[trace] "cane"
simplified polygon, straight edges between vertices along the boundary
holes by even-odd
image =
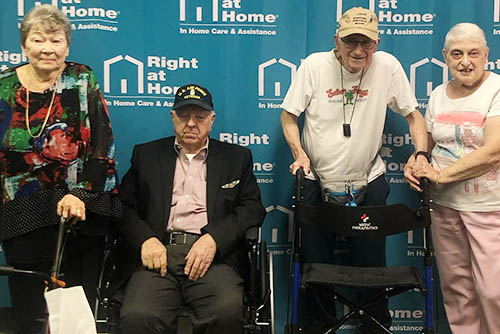
[[[58,287],[65,287],[66,283],[58,279],[59,275],[60,268],[65,240],[65,234],[67,230],[66,225],[67,220],[63,217],[61,217],[58,226],[56,249],[53,265],[51,271],[51,282],[55,284],[57,288]]]

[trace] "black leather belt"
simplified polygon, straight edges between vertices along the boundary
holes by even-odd
[[[199,234],[190,233],[186,232],[178,231],[174,231],[170,232],[167,232],[164,239],[165,239],[164,243],[167,245],[175,245],[190,244],[195,242],[200,236]]]

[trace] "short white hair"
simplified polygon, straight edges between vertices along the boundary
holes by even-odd
[[[444,47],[444,51],[447,52],[449,51],[451,44],[461,40],[471,40],[480,42],[485,49],[487,48],[487,43],[484,32],[479,26],[473,23],[464,22],[457,24],[450,29],[446,35],[445,40]]]

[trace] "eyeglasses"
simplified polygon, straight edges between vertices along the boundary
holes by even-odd
[[[361,44],[361,48],[365,50],[369,50],[371,49],[375,46],[376,42],[376,41],[370,39],[364,40],[360,40],[353,38],[341,38],[342,42],[344,43],[346,47],[350,49],[355,49],[359,43],[360,46]]]

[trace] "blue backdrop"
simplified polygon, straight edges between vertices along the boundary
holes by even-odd
[[[290,236],[292,179],[287,170],[292,158],[280,129],[280,104],[300,63],[309,53],[333,49],[333,35],[342,12],[354,6],[368,7],[376,12],[379,18],[380,49],[394,54],[399,58],[415,91],[423,113],[432,89],[449,78],[441,52],[444,36],[451,26],[462,21],[476,22],[484,29],[490,46],[488,69],[498,72],[500,59],[495,58],[499,51],[496,41],[500,32],[500,0],[461,0],[451,7],[449,1],[427,0],[200,0],[127,1],[113,0],[8,0],[0,4],[0,70],[27,61],[21,54],[18,26],[25,13],[37,3],[54,3],[70,17],[74,29],[69,60],[89,64],[97,74],[109,107],[116,140],[118,170],[121,177],[128,168],[131,151],[134,144],[173,134],[169,113],[176,88],[187,82],[196,82],[212,90],[217,117],[212,134],[217,139],[246,146],[252,149],[255,161],[254,172],[260,184],[264,204],[268,211],[262,235],[268,242],[275,259],[275,294],[277,333],[282,333],[285,319]],[[405,119],[388,112],[382,152],[388,170],[387,175],[391,185],[390,201],[416,206],[417,197],[403,181],[403,165],[413,149]],[[420,295],[409,293],[390,302],[395,331],[399,333],[417,333],[422,324],[423,308]],[[421,266],[422,238],[418,233],[394,237],[388,240],[388,260],[391,265],[410,264]],[[5,277],[0,277],[0,307],[10,305]],[[450,333],[441,310],[439,325],[440,333]],[[345,326],[341,333],[351,333],[354,326]]]

